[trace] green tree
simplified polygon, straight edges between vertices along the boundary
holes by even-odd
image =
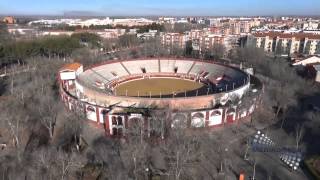
[[[99,35],[91,33],[86,32],[84,33],[78,33],[72,34],[71,38],[73,38],[77,40],[78,40],[83,43],[87,43],[91,45],[93,48],[98,47],[102,46],[101,45],[101,39]]]
[[[137,37],[134,35],[126,34],[124,35],[123,35],[119,37],[119,41],[118,42],[120,47],[130,47],[138,45],[139,41]]]
[[[9,33],[7,29],[7,25],[1,22],[0,23],[0,45],[9,41],[10,40],[11,40],[10,34]]]
[[[191,56],[193,52],[192,41],[190,40],[186,42],[186,56]]]

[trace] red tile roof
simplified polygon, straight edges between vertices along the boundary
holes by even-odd
[[[71,64],[67,64],[63,66],[60,70],[60,71],[64,71],[68,70],[75,71],[79,69],[77,68],[79,68],[83,65],[79,63],[69,63]]]

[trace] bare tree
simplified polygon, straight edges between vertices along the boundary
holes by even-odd
[[[300,143],[304,135],[305,131],[305,129],[303,125],[297,124],[295,128],[295,136],[296,148],[298,151]]]
[[[54,129],[56,124],[58,112],[61,111],[61,104],[57,102],[52,99],[52,95],[42,95],[40,101],[40,106],[38,106],[39,117],[40,121],[48,131],[51,140],[52,137],[53,139]]]
[[[71,172],[75,171],[80,168],[84,167],[84,162],[81,162],[81,156],[80,156],[75,153],[68,154],[61,151],[58,151],[57,156],[57,164],[60,166],[61,170],[61,180],[68,179],[69,179],[68,176]]]
[[[30,121],[30,117],[26,111],[24,110],[22,105],[19,101],[14,98],[10,98],[6,103],[2,102],[0,103],[0,107],[2,111],[0,114],[0,119],[2,119],[2,121],[0,121],[2,128],[2,133],[1,133],[5,138],[7,143],[5,144],[11,145],[9,146],[14,147],[12,152],[16,153],[15,155],[19,163],[20,161],[21,163],[23,154],[22,154],[25,149],[30,133],[29,125]]]

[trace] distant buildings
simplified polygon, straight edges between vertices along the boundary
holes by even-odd
[[[145,40],[152,39],[150,38],[155,38],[158,32],[157,30],[149,30],[148,32],[142,33],[137,33],[137,38]]]
[[[176,47],[183,48],[185,47],[186,43],[188,40],[188,36],[184,33],[166,33],[161,36],[161,41],[164,46]]]
[[[213,48],[216,44],[220,44],[220,45],[224,44],[224,38],[225,40],[224,36],[215,34],[207,34],[209,35],[205,35],[201,36],[199,40],[201,41],[199,42],[200,48],[200,52],[204,52],[209,50]]]
[[[260,25],[260,21],[256,19],[248,20],[238,20],[230,19],[226,19],[224,20],[220,20],[219,22],[215,22],[215,26],[214,24],[211,28],[211,31],[216,34],[231,35],[238,35],[246,33],[250,33],[252,27],[255,27]]]
[[[214,18],[200,17],[161,17],[156,20],[152,20],[144,18],[126,18],[118,19],[106,17],[102,19],[93,18],[91,19],[68,19],[38,20],[30,22],[28,26],[20,27],[13,25],[7,27],[10,33],[27,37],[43,36],[47,35],[51,36],[58,35],[69,35],[80,32],[88,32],[97,34],[103,38],[109,39],[112,38],[117,38],[122,35],[127,34],[135,35],[140,39],[148,39],[156,37],[160,34],[161,43],[166,46],[184,48],[188,45],[192,44],[192,49],[200,52],[212,49],[216,44],[223,45],[229,50],[239,45],[243,46],[247,43],[253,43],[257,48],[262,48],[267,52],[274,53],[278,55],[283,55],[300,54],[311,55],[320,54],[320,20],[308,18],[282,17],[278,18],[270,17],[218,17]],[[185,27],[205,27],[200,29],[194,29],[179,33],[160,33],[152,31],[142,33],[138,33],[139,26],[143,26],[153,24],[151,23],[164,24],[174,27],[176,23],[181,24],[190,24]],[[66,30],[56,30],[59,25],[74,26]],[[6,23],[14,23],[15,21],[13,17],[6,17]],[[89,28],[85,28],[93,25],[101,27],[95,29]],[[126,30],[120,26],[133,27]],[[253,39],[249,41],[241,41],[244,39],[248,40],[247,36]],[[106,29],[102,29],[104,25],[108,25]],[[201,24],[201,26],[192,26],[195,24]]]
[[[16,19],[15,18],[11,16],[8,16],[3,18],[3,22],[7,24],[15,24],[16,23]]]
[[[115,26],[119,25],[132,27],[130,26],[141,26],[148,25],[154,23],[154,21],[147,19],[143,18],[119,19],[111,19],[108,17],[104,18],[106,19],[88,19],[84,20],[80,19],[63,19],[47,20],[41,19],[43,20],[38,20],[29,22],[29,25],[34,25],[38,24],[50,27],[54,25],[65,24],[71,26],[75,26],[88,27],[92,25],[110,25]]]
[[[307,30],[312,30],[319,29],[320,27],[320,25],[318,21],[309,21],[302,24],[302,29]]]
[[[201,30],[198,29],[189,31],[187,31],[184,33],[163,33],[161,36],[161,41],[163,45],[171,47],[175,46],[181,48],[187,47],[186,46],[186,44],[189,40],[192,44],[192,48],[197,51],[204,52],[208,51],[213,49],[215,45],[223,45],[227,51],[234,47],[239,45],[238,43],[241,36],[242,35],[229,35],[231,34],[226,35],[219,33],[214,33],[211,28],[205,28]]]
[[[174,24],[177,20],[177,18],[167,17],[160,17],[158,20],[158,22],[162,24],[167,23]]]
[[[273,52],[277,54],[286,54],[288,55],[296,53],[305,54],[311,55],[320,54],[320,35],[318,35],[307,33],[301,33],[289,34],[283,33],[269,32],[267,33],[257,33],[253,34],[255,38],[256,47],[265,49],[264,50],[264,51],[269,52]]]

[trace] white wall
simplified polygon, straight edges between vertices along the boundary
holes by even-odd
[[[104,110],[108,110],[105,108],[98,108],[99,113],[99,117],[100,123],[104,123],[104,119],[102,111]]]
[[[83,86],[76,81],[75,82],[76,88],[79,92],[84,93],[84,89]]]
[[[61,72],[60,74],[61,80],[72,80],[76,78],[76,76],[75,72]]]
[[[320,71],[317,71],[315,80],[316,82],[320,82]]]
[[[232,97],[237,96],[241,98],[242,98],[242,97],[245,93],[245,92],[249,90],[250,86],[250,83],[247,83],[247,84],[234,91],[226,93],[224,93],[224,94],[220,99],[220,103],[223,105],[225,105],[229,99],[230,101]]]
[[[249,114],[253,113],[254,109],[255,109],[255,105],[254,104],[250,106],[249,110]]]
[[[222,124],[223,109],[217,109],[209,111],[209,121],[208,126],[212,126]],[[211,116],[212,113],[217,111],[220,112],[221,115],[219,116]]]
[[[86,115],[88,120],[89,118],[89,120],[97,122],[97,119],[96,112],[88,111],[86,110]],[[95,106],[90,106],[92,107],[96,110],[95,111],[97,110]],[[86,108],[89,106],[90,105],[86,105]]]

